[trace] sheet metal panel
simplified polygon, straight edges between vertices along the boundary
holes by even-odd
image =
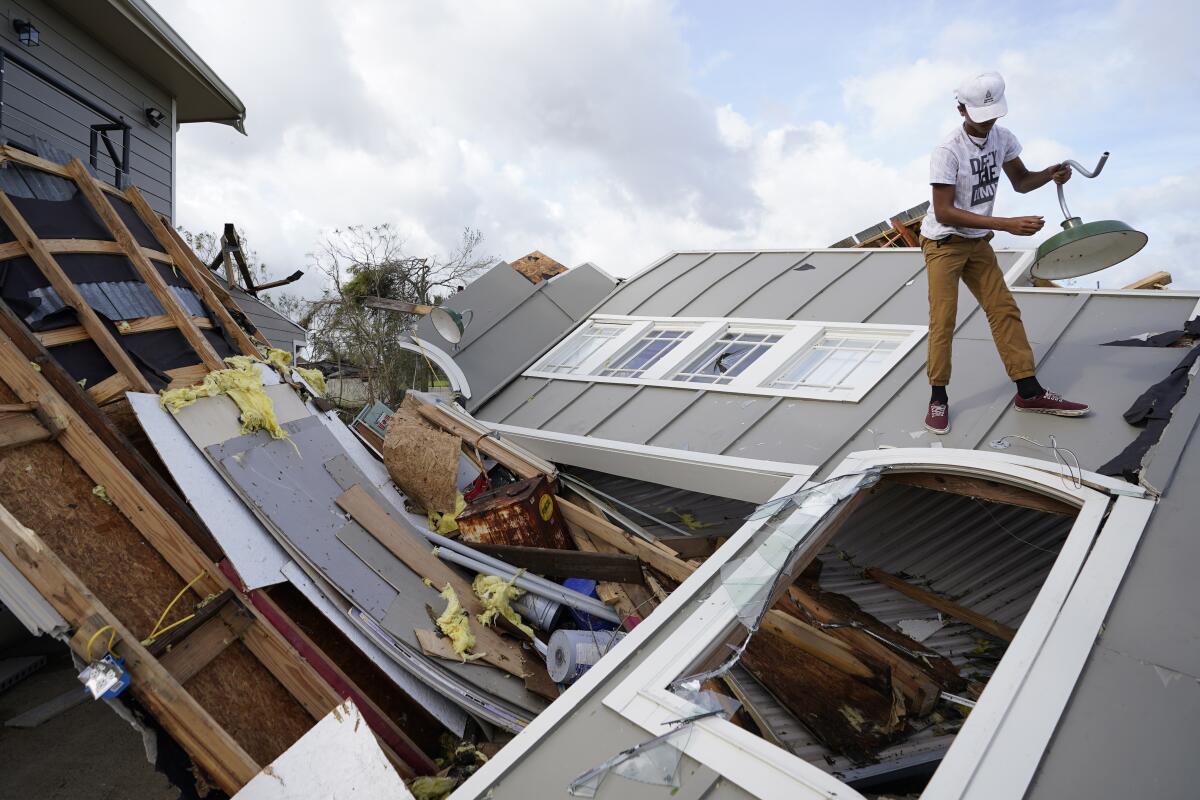
[[[730,316],[771,319],[789,319],[804,305],[870,255],[861,251],[848,250],[844,252],[826,252],[812,253],[800,264],[783,272],[769,282],[759,286],[757,290],[733,309]],[[835,321],[855,321],[850,318],[839,315]]]
[[[506,422],[508,418],[527,403],[536,402],[536,395],[552,381],[546,379],[518,376],[491,398],[477,414],[480,419],[501,423]]]
[[[774,280],[811,255],[806,252],[784,252],[780,253],[760,253],[753,259],[736,270],[716,279],[707,287],[698,292],[692,299],[680,298],[685,303],[678,312],[679,316],[723,317],[733,316],[732,311],[763,286]]]
[[[887,254],[881,257],[879,251],[870,251],[871,255],[843,274],[790,315],[792,319],[817,321],[840,320],[864,321],[889,300],[905,283],[924,271],[924,260],[920,253],[904,251],[899,254]]]
[[[1062,340],[1063,344],[1085,344],[1096,345],[1111,341],[1131,338],[1147,332],[1156,333],[1182,329],[1184,323],[1190,318],[1197,301],[1194,297],[1175,297],[1165,293],[1159,296],[1130,295],[1122,296],[1090,295],[1084,311],[1066,332]]]
[[[596,383],[584,384],[587,388],[574,401],[561,407],[544,425],[543,429],[567,434],[586,435],[591,433],[633,397],[637,396],[639,387],[619,384]]]
[[[747,396],[718,392],[706,392],[651,439],[648,443],[657,446],[711,453],[725,453],[732,443],[753,427],[763,416],[781,404],[781,398],[757,396]]]
[[[668,282],[658,291],[640,303],[628,313],[635,315],[664,316],[679,316],[682,308],[727,275],[741,273],[760,255],[753,252],[716,253],[689,270],[682,272]]]
[[[691,269],[710,256],[708,253],[684,253],[672,256],[657,266],[626,282],[600,306],[597,313],[614,314],[633,314],[635,309],[644,302],[657,294],[667,284],[680,275]]]
[[[561,409],[568,406],[588,389],[589,384],[581,381],[551,381],[538,391],[536,402],[525,403],[515,408],[505,421],[508,424],[538,428]]]
[[[586,263],[572,268],[546,282],[541,290],[573,320],[582,319],[605,297],[618,285],[616,281],[593,264]]]
[[[696,400],[704,393],[692,390],[678,390],[659,387],[644,386],[640,387],[626,387],[638,390],[627,394],[627,400],[595,425],[588,433],[592,436],[641,444],[646,444],[665,426],[685,412],[686,407]]]

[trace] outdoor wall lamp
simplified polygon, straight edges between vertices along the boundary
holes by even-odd
[[[1036,261],[1030,272],[1034,277],[1048,280],[1072,278],[1098,271],[1123,261],[1140,251],[1148,241],[1148,236],[1117,220],[1104,220],[1085,223],[1077,216],[1072,216],[1067,207],[1062,183],[1057,185],[1060,207],[1064,215],[1063,230],[1038,246]],[[1085,177],[1093,178],[1099,175],[1110,155],[1106,150],[1094,170],[1090,172],[1077,162],[1070,160],[1064,162]]]
[[[24,46],[29,47],[35,47],[40,45],[38,29],[28,20],[14,19],[12,24],[15,31],[18,34],[20,43]]]
[[[152,107],[145,108],[145,116],[151,127],[158,128],[165,118],[166,118],[164,113],[159,109]]]

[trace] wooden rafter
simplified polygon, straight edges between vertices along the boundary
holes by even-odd
[[[122,248],[126,256],[193,349],[211,369],[222,369],[224,364],[212,345],[196,325],[178,297],[142,252],[134,237],[107,197],[103,195],[96,182],[79,159],[72,159],[67,168],[69,173],[93,209]]]
[[[160,315],[125,321],[125,325],[118,323],[117,332],[122,336],[176,328],[170,316]],[[91,338],[83,326],[72,326],[36,333],[37,338],[48,348],[86,340]],[[193,323],[200,329],[212,329],[213,325],[206,317],[192,316]]]
[[[115,633],[113,650],[124,659],[125,667],[133,677],[131,691],[173,738],[178,741],[222,790],[231,795],[258,773],[260,768],[246,752],[142,645],[139,641],[34,532],[25,527],[4,507],[0,505],[0,551],[77,630],[71,641],[72,649],[83,659],[89,658],[87,642],[106,625]],[[92,658],[104,651],[94,647]],[[107,643],[107,635],[103,634],[99,641]]]
[[[0,163],[10,161],[68,179],[73,178],[66,166],[26,152],[10,145],[0,145]],[[121,191],[115,187],[104,183],[99,183],[99,188],[110,194],[121,195]]]
[[[81,324],[114,368],[130,385],[140,391],[152,391],[151,386],[113,335],[86,301],[55,259],[48,251],[5,193],[0,190],[0,217],[57,293],[64,303],[75,309]]]
[[[114,241],[79,239],[42,239],[41,241],[46,250],[52,254],[87,254],[124,255],[124,251],[119,243]],[[25,256],[27,252],[19,242],[0,243],[0,261]],[[142,253],[149,259],[171,264],[174,260],[167,253],[141,246]]]

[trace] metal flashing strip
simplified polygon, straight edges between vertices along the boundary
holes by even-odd
[[[759,503],[771,498],[786,482],[798,476],[806,479],[816,471],[816,465],[766,461],[631,443],[608,439],[555,432],[496,423],[486,423],[491,427],[549,460],[715,496]]]
[[[48,634],[57,638],[65,636],[71,627],[58,612],[5,556],[0,553],[0,605],[10,610],[33,636]]]

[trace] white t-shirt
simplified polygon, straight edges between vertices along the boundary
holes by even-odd
[[[985,216],[991,216],[1003,164],[1019,156],[1022,149],[1018,139],[1007,129],[995,124],[981,146],[975,143],[961,125],[933,150],[930,166],[930,184],[951,184],[955,186],[954,207]],[[973,238],[983,237],[991,231],[984,229],[947,226],[936,220],[932,207],[922,222],[921,233],[929,239],[941,239],[952,234]]]

